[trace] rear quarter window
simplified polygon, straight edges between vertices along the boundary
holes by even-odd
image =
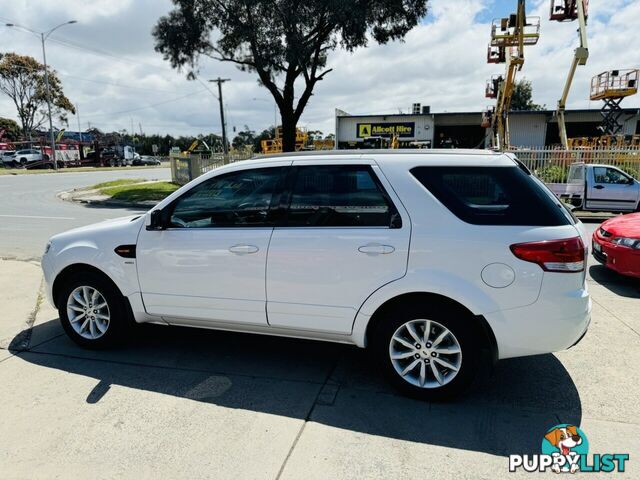
[[[479,225],[508,225],[551,226],[570,225],[569,220],[558,205],[549,196],[526,172],[514,165],[513,167],[416,167],[411,170],[412,175],[447,208],[456,216],[467,223]]]

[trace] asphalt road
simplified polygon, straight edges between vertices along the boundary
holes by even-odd
[[[110,208],[80,205],[62,201],[56,197],[56,193],[108,181],[127,178],[170,180],[170,172],[169,168],[139,169],[123,169],[115,171],[74,172],[22,175],[0,175],[0,257],[20,259],[39,259],[49,237],[57,233],[73,228],[109,219],[141,212],[136,209]]]

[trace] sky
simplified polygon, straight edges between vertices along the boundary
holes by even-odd
[[[96,127],[104,131],[127,130],[151,134],[194,135],[220,132],[219,106],[214,95],[215,85],[206,81],[219,76],[232,79],[223,86],[229,138],[246,126],[258,132],[274,124],[274,103],[267,90],[258,85],[255,74],[242,72],[232,65],[205,58],[200,63],[200,80],[188,81],[184,72],[175,71],[155,50],[151,31],[158,18],[172,10],[171,0],[0,0],[0,51],[31,55],[42,61],[42,51],[39,36],[3,25],[9,21],[41,32],[68,20],[77,20],[77,24],[64,26],[52,34],[46,44],[47,62],[58,73],[67,96],[78,108],[81,128]],[[334,69],[317,86],[300,122],[302,126],[327,133],[333,132],[335,108],[354,114],[408,113],[414,101],[431,106],[431,112],[481,111],[493,101],[484,97],[485,80],[504,71],[504,65],[486,64],[486,47],[490,37],[490,21],[516,11],[516,0],[430,0],[428,15],[401,41],[379,46],[373,42],[353,53],[337,50],[330,54],[328,67]],[[589,7],[588,34],[590,57],[586,66],[578,67],[567,108],[600,108],[600,102],[589,102],[589,83],[592,76],[606,70],[640,67],[640,51],[637,47],[640,16],[640,0],[591,0]],[[527,1],[528,15],[541,16],[541,37],[537,45],[525,49],[525,65],[517,77],[532,81],[534,101],[554,110],[578,40],[576,22],[552,22],[548,20],[549,0]],[[9,98],[0,94],[0,117],[17,118],[15,108]],[[624,107],[640,107],[640,95],[624,99]],[[78,118],[70,115],[68,130],[77,130]]]

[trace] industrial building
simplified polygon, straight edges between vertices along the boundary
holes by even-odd
[[[490,146],[490,129],[482,127],[482,112],[451,112],[431,113],[428,106],[416,109],[410,114],[351,115],[337,108],[335,117],[336,149],[373,148],[377,139],[388,139],[396,135],[400,147],[410,147],[414,146],[432,148],[447,147],[470,148],[485,148]],[[556,111],[547,110],[539,111],[511,111],[509,118],[510,142],[512,148],[532,147],[536,148],[561,146]],[[565,110],[565,120],[568,137],[595,137],[603,134],[598,128],[603,120],[599,109]],[[619,134],[626,135],[640,134],[640,108],[627,108],[622,110],[620,121],[623,127]]]

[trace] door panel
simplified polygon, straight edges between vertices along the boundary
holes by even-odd
[[[266,325],[266,306],[265,277],[267,253],[274,222],[272,204],[278,203],[286,168],[278,166],[249,169],[243,168],[212,177],[196,185],[169,205],[163,207],[162,214],[165,230],[142,230],[138,240],[137,251],[138,274],[143,299],[147,313],[164,317],[172,323],[193,323],[194,319],[205,325],[209,322],[231,322]]]
[[[173,229],[162,231],[142,231],[139,238],[137,249],[139,279],[145,308],[149,314],[166,317],[261,324],[266,325],[264,276],[267,249],[272,228],[229,229]],[[251,246],[255,253],[234,253],[233,246]]]
[[[303,165],[296,168],[285,227],[275,227],[270,243],[267,264],[267,312],[269,324],[273,326],[345,334],[350,334],[357,311],[371,293],[385,284],[402,277],[406,270],[411,223],[396,197],[390,197],[391,189],[383,176],[379,175],[375,166],[349,164],[333,165],[328,161],[320,165]]]
[[[637,205],[639,182],[628,183],[630,178],[615,168],[602,166],[602,167],[592,167],[587,200],[586,205],[588,209],[596,209],[601,208],[607,210],[634,210]]]
[[[375,228],[371,229],[329,228],[275,228],[269,250],[267,274],[268,317],[269,325],[345,334],[350,333],[355,315],[368,296],[384,284],[400,278],[405,274],[408,250],[408,226],[401,229]],[[393,253],[363,253],[358,249],[374,243],[393,247]]]

